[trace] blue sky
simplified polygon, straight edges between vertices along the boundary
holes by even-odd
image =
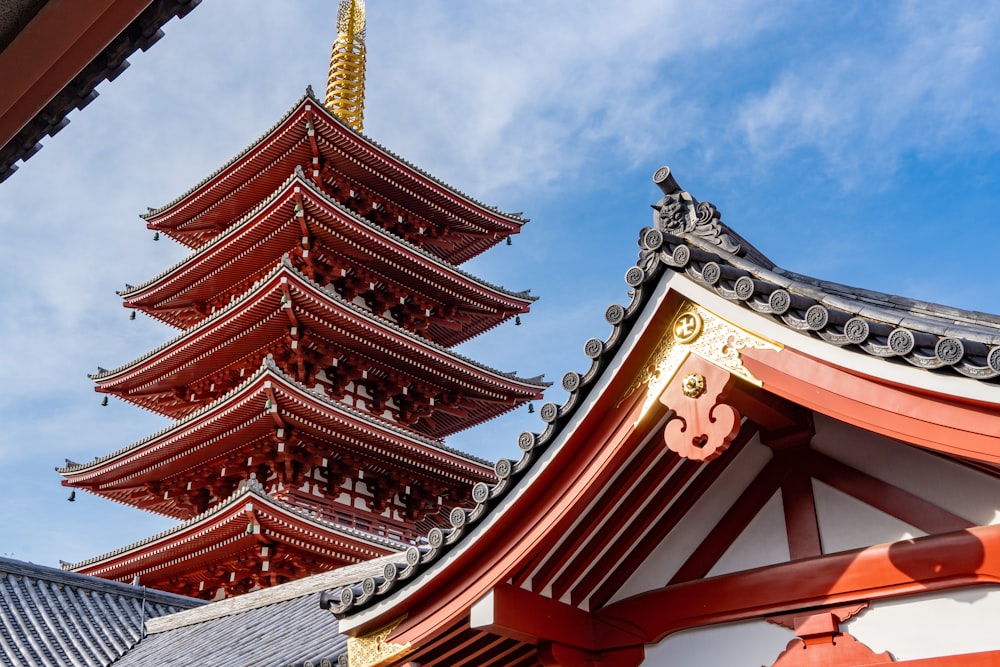
[[[996,312],[1000,265],[993,248],[1000,200],[1000,7],[976,3],[820,3],[633,1],[621,4],[567,1],[369,1],[366,133],[395,152],[477,199],[532,218],[519,237],[464,266],[487,280],[542,297],[520,327],[509,324],[465,345],[460,351],[496,368],[558,380],[565,371],[588,368],[581,346],[588,337],[608,335],[602,314],[609,304],[627,302],[624,272],[635,260],[637,235],[659,195],[650,178],[659,165],[669,164],[684,189],[719,206],[724,220],[782,267],[817,277],[975,310]],[[0,186],[0,267],[5,288],[0,294],[0,372],[6,399],[0,403],[0,554],[46,564],[82,560],[155,533],[173,522],[82,493],[72,505],[53,470],[66,458],[83,461],[122,447],[166,425],[166,420],[114,399],[103,408],[86,374],[125,363],[175,335],[171,329],[141,316],[131,322],[114,290],[140,283],[186,255],[169,240],[154,241],[137,214],[169,202],[242,150],[283,115],[309,83],[322,92],[335,25],[336,1],[213,0],[164,27],[167,35],[116,81],[99,86],[100,97]],[[517,455],[515,436],[543,424],[524,409],[450,440],[451,444],[490,458]],[[556,386],[547,400],[565,399]]]

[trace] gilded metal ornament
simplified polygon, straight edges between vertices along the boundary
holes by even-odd
[[[365,41],[365,7],[364,0],[341,0],[338,13],[338,35],[333,45],[325,100],[324,105],[338,117],[358,132],[363,131],[363,122],[366,54]]]
[[[703,394],[706,388],[705,379],[703,375],[696,373],[691,373],[685,377],[682,383],[682,391],[684,395],[690,398],[696,398]]]
[[[694,341],[700,335],[703,328],[703,318],[695,311],[682,313],[675,319],[672,328],[677,343],[688,344]]]
[[[643,367],[644,371],[632,384],[625,395],[629,395],[641,387],[646,386],[646,397],[642,412],[643,417],[663,392],[687,357],[692,353],[757,386],[762,384],[743,364],[740,354],[741,350],[749,348],[776,350],[782,349],[780,345],[742,329],[694,303],[687,302],[682,305],[663,338]]]
[[[403,616],[365,636],[348,638],[348,667],[380,667],[412,651],[412,646],[408,643],[404,645],[390,643],[386,641],[388,637],[401,623],[406,618]]]

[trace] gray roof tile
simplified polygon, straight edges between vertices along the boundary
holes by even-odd
[[[203,601],[105,580],[0,557],[0,664],[11,667],[64,665],[102,667],[110,664],[140,641],[144,620],[203,605]]]
[[[324,659],[335,665],[339,655],[346,651],[346,637],[340,635],[336,618],[320,608],[320,595],[324,590],[382,572],[386,562],[398,555],[377,559],[236,597],[147,622],[148,634],[139,644],[115,663],[115,667],[169,667],[174,665],[280,667],[304,664],[307,660],[319,666]]]

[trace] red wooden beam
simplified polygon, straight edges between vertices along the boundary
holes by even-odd
[[[704,577],[760,511],[778,489],[785,478],[791,471],[790,458],[777,456],[770,461],[733,504],[722,518],[674,575],[669,583],[673,584]]]
[[[1000,433],[997,428],[1000,412],[996,406],[908,387],[901,387],[876,378],[857,375],[789,348],[778,351],[749,349],[741,350],[741,357],[747,369],[762,382],[765,389],[817,412],[865,429],[937,451],[981,461],[1000,463]]]
[[[682,463],[686,468],[685,474],[680,476],[681,485],[664,493],[671,496],[681,493],[665,513],[660,505],[652,502],[644,508],[637,520],[647,525],[652,521],[653,527],[635,544],[621,541],[611,549],[620,551],[613,561],[610,555],[605,558],[610,562],[618,564],[603,581],[598,577],[601,573],[597,568],[593,569],[574,591],[574,602],[578,601],[576,596],[597,587],[590,597],[590,608],[599,608],[613,597],[635,571],[634,563],[640,563],[644,561],[711,486],[757,432],[756,424],[745,422],[739,436],[720,458],[708,464],[700,464],[690,461]],[[698,475],[690,485],[685,484],[696,474]],[[621,561],[627,550],[629,560]]]
[[[579,604],[582,598],[576,597],[580,591],[574,590],[575,585],[588,570],[605,573],[618,562],[609,557],[610,551],[602,552],[609,543],[617,545],[632,543],[648,527],[648,523],[640,522],[640,513],[645,502],[649,500],[645,494],[635,492],[637,488],[660,490],[658,496],[649,503],[661,509],[672,500],[676,492],[683,484],[682,479],[690,479],[683,475],[685,461],[674,457],[672,452],[666,452],[672,458],[644,471],[645,477],[633,487],[624,488],[601,501],[611,504],[616,512],[603,525],[594,524],[586,538],[568,561],[568,566],[552,583],[552,596],[559,600],[567,592],[573,590],[572,604]],[[659,447],[664,448],[661,440]]]
[[[806,608],[891,598],[909,594],[984,583],[1000,583],[1000,526],[986,526],[818,557],[671,586],[637,595],[615,603],[594,613],[595,618],[641,635],[645,643],[656,643],[671,633],[688,628],[777,614]],[[618,641],[599,638],[602,649],[625,646]]]
[[[618,626],[595,621],[590,613],[581,609],[509,584],[501,584],[494,587],[488,594],[473,605],[470,614],[470,625],[477,629],[531,644],[551,642],[591,652],[598,647],[597,637],[608,638],[615,637],[614,642],[629,645],[642,641],[639,637]]]
[[[657,430],[652,436],[646,435],[646,440],[640,444],[643,450],[611,480],[608,488],[593,487],[590,497],[580,498],[580,507],[585,508],[590,505],[586,515],[560,544],[554,553],[546,553],[542,567],[532,575],[531,590],[540,591],[572,559],[592,536],[595,530],[622,501],[653,468],[656,461],[662,457],[668,457],[656,466],[668,475],[678,464],[681,459],[671,454],[664,446]],[[633,512],[623,508],[617,512],[618,516],[625,517],[633,516]],[[594,503],[595,497],[600,493],[600,502]]]
[[[781,484],[782,500],[789,554],[791,560],[818,556],[823,554],[815,505],[810,468],[807,461],[803,460],[808,455],[808,451],[795,453],[801,457],[795,464],[795,470]],[[966,526],[956,526],[957,530]]]

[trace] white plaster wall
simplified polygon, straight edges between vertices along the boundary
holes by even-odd
[[[978,525],[1000,524],[1000,481],[984,473],[919,448],[868,432],[821,415],[815,415],[816,433],[811,445],[814,449],[876,478],[889,483],[941,507]]]
[[[782,501],[782,495],[779,489],[768,501],[712,568],[706,576],[710,577],[785,562],[790,560]]]
[[[878,602],[842,627],[878,654],[888,650],[897,661],[910,660],[948,655],[996,650],[1000,650],[1000,586],[977,586],[947,591],[915,595],[893,601]]]
[[[756,436],[678,524],[642,563],[638,565],[635,572],[613,598],[612,602],[649,590],[664,586],[673,576],[745,489],[772,457],[771,450],[760,444]]]
[[[918,529],[817,480],[813,479],[812,484],[822,549],[824,553],[832,553],[898,541],[927,535]]]
[[[755,667],[772,664],[778,656],[794,638],[794,633],[788,629],[760,620],[756,620],[698,628],[680,632],[670,636],[658,644],[645,647],[645,657],[643,665],[669,667],[719,667],[730,666]]]

